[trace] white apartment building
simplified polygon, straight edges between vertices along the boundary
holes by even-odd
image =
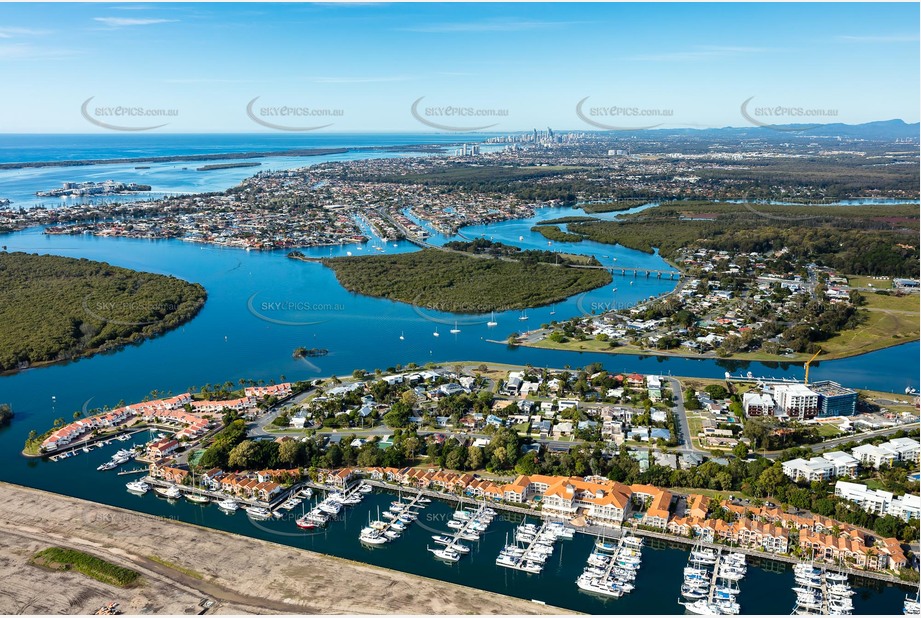
[[[869,444],[865,444],[852,449],[851,454],[860,461],[861,464],[867,467],[871,467],[878,469],[883,465],[890,465],[898,460],[896,453],[882,447]]]
[[[795,384],[780,384],[774,387],[774,396],[778,409],[789,417],[801,419],[812,418],[817,415],[819,395],[803,384],[793,383]]]
[[[873,490],[861,484],[842,481],[838,481],[835,486],[835,495],[858,504],[866,511],[880,516],[891,515],[907,521],[921,516],[921,496],[907,494],[896,498],[891,492],[879,490]]]
[[[838,477],[846,476],[855,477],[859,467],[859,461],[854,457],[842,451],[833,451],[833,452],[822,453],[822,457],[832,463],[835,467],[833,476]]]
[[[904,461],[918,463],[921,449],[921,443],[911,438],[897,438],[877,446],[868,444],[857,446],[850,453],[864,465],[879,469],[883,464],[890,465],[899,461]]]
[[[784,474],[795,481],[799,481],[803,480],[811,482],[825,480],[834,476],[835,470],[835,466],[832,462],[820,457],[814,457],[809,460],[798,458],[782,463],[782,467]]]
[[[903,437],[905,438],[895,438],[881,445],[896,453],[899,461],[905,461],[919,463],[919,453],[921,453],[921,443],[911,438]]]
[[[774,413],[775,403],[772,397],[768,394],[764,394],[751,392],[743,393],[742,404],[745,415],[749,417],[754,416],[772,416]]]

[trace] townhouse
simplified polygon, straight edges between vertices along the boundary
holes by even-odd
[[[280,399],[291,395],[292,391],[292,386],[290,382],[286,382],[281,384],[264,386],[253,386],[244,388],[244,393],[247,398],[260,399],[271,396],[273,396]]]
[[[64,447],[97,429],[105,429],[117,427],[129,421],[134,415],[131,410],[122,408],[79,419],[54,431],[45,438],[39,448],[43,451],[49,451]]]

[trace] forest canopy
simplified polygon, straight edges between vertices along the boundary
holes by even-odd
[[[602,269],[581,269],[564,266],[471,256],[434,249],[425,249],[414,253],[324,259],[323,263],[334,270],[339,283],[349,291],[396,300],[439,311],[480,313],[534,307],[561,301],[570,296],[611,283],[611,274]]]
[[[84,259],[21,253],[0,253],[0,357],[0,370],[5,371],[27,367],[33,364],[69,360],[142,340],[170,330],[194,317],[204,304],[206,293],[204,287],[173,277],[134,271]]]

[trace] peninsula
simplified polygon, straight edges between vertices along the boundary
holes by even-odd
[[[305,157],[344,153],[349,151],[345,148],[326,148],[324,149],[299,149],[276,151],[260,151],[190,155],[182,155],[94,159],[47,161],[32,161],[5,163],[0,163],[0,169],[16,169],[50,167],[63,167],[137,163],[153,163],[188,162],[277,157]]]

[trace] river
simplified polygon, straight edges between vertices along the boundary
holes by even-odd
[[[323,265],[286,259],[285,252],[249,252],[170,240],[154,241],[73,236],[44,236],[38,228],[2,236],[8,251],[25,251],[86,258],[134,269],[177,276],[204,285],[210,297],[195,320],[163,336],[111,353],[0,377],[0,402],[11,402],[16,415],[11,426],[0,430],[0,480],[16,483],[273,540],[587,612],[600,613],[674,613],[685,553],[676,549],[648,550],[636,592],[622,599],[606,602],[579,592],[573,583],[589,552],[587,539],[581,537],[560,546],[551,566],[537,577],[493,566],[506,524],[493,524],[497,532],[481,543],[475,555],[452,567],[434,563],[424,550],[426,535],[414,530],[396,543],[373,552],[359,548],[356,531],[367,518],[369,506],[356,507],[347,522],[323,535],[296,534],[291,522],[273,522],[265,529],[253,527],[244,516],[226,517],[213,508],[167,503],[152,496],[138,498],[123,491],[126,477],[94,470],[109,454],[96,451],[56,463],[22,458],[19,453],[30,429],[44,431],[57,416],[69,419],[74,411],[140,400],[152,390],[177,393],[192,387],[241,379],[296,380],[415,362],[470,360],[554,367],[581,366],[597,361],[610,370],[720,378],[727,370],[800,377],[802,366],[725,361],[565,352],[506,346],[489,340],[504,340],[511,332],[570,317],[610,303],[626,305],[670,291],[676,281],[615,276],[613,284],[553,306],[528,310],[526,322],[519,311],[496,314],[497,328],[486,326],[489,315],[454,315],[346,292]],[[897,391],[917,383],[919,347],[916,342],[854,358],[816,363],[810,372],[815,379],[832,379],[852,386]],[[751,569],[740,599],[743,607],[763,613],[788,613],[792,607],[791,574],[783,568],[781,573]],[[583,213],[579,208],[540,208],[531,219],[464,228],[458,238],[484,237],[528,248],[547,248],[547,239],[529,230],[535,221]],[[554,249],[592,255],[609,267],[670,270],[661,257],[584,240],[580,243],[554,243]],[[877,590],[862,589],[854,603],[858,612],[897,613],[902,592],[884,585]],[[368,244],[304,250],[310,257],[417,250],[408,242],[385,243],[377,239]],[[305,361],[291,358],[297,346],[327,348],[330,355]],[[68,168],[60,178],[85,179],[88,169]],[[225,170],[227,182],[253,170]],[[431,241],[441,243],[448,239],[435,235]],[[461,333],[448,334],[456,322]],[[429,510],[447,509],[436,503]]]

